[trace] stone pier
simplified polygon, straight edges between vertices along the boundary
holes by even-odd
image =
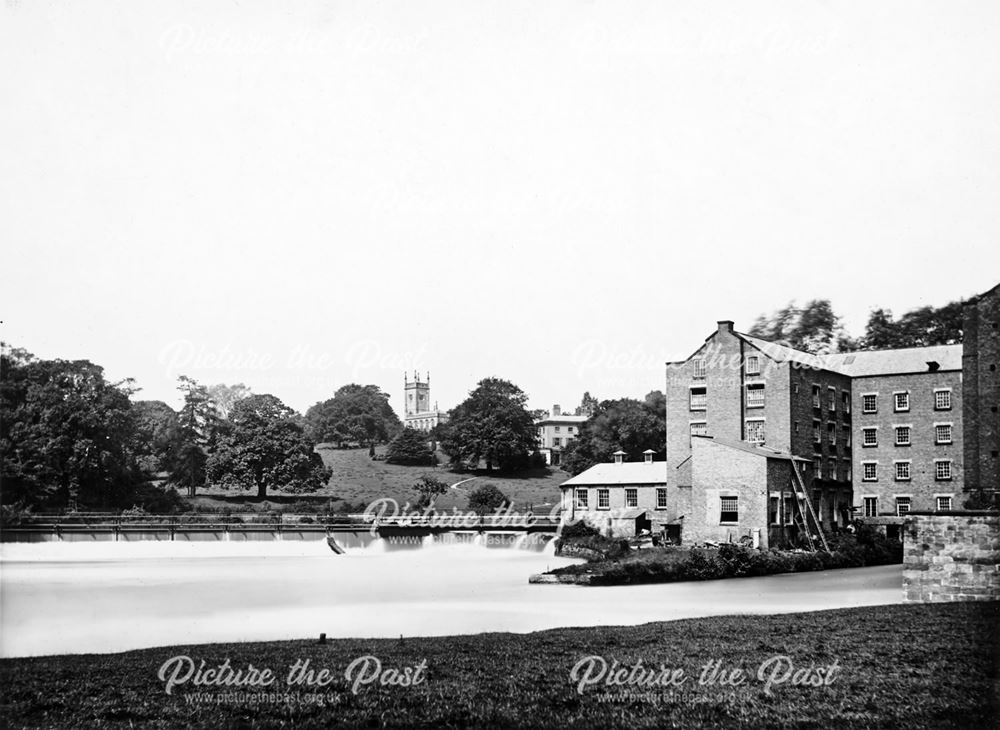
[[[950,512],[946,513],[912,513],[906,516],[904,526],[904,569],[903,584],[906,602],[982,601],[1000,599],[1000,514],[984,512]]]

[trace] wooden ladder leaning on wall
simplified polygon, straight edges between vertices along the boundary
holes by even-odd
[[[825,536],[822,525],[815,512],[802,481],[798,470],[794,461],[790,462],[794,480],[792,484],[794,499],[802,521],[806,537],[811,550],[816,550],[809,526],[809,518],[812,519],[824,550],[829,553],[830,549]],[[802,510],[802,503],[806,504],[806,511]]]

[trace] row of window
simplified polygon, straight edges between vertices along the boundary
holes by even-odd
[[[835,423],[831,422],[827,422],[826,429],[828,443],[834,447],[837,443],[837,428]],[[822,443],[822,426],[820,420],[813,420],[813,441],[816,445]],[[843,425],[841,429],[845,446],[851,447],[851,429],[850,425]],[[798,425],[796,421],[795,427],[797,433]]]
[[[863,513],[865,517],[877,517],[879,513],[878,497],[874,496],[867,496],[862,498]],[[905,515],[911,511],[912,499],[910,496],[894,496],[894,509],[897,516]],[[935,506],[937,511],[950,511],[953,507],[953,495],[937,495],[935,498]]]
[[[596,509],[610,509],[610,488],[598,488],[596,498]],[[585,509],[589,508],[589,490],[585,488],[577,488],[575,492],[576,508]],[[625,508],[638,508],[638,488],[624,488]],[[656,488],[656,509],[667,509],[667,488]]]
[[[748,408],[765,407],[765,386],[759,382],[746,385],[745,403]],[[707,406],[707,387],[690,387],[689,410],[705,410]],[[951,389],[934,389],[933,394],[935,410],[950,410],[952,406]],[[910,408],[910,391],[900,391],[893,393],[893,412],[908,412]],[[878,393],[866,393],[861,395],[862,401],[862,414],[874,414],[878,412]],[[830,386],[827,390],[827,411],[837,412],[837,388]],[[822,409],[820,385],[812,385],[812,401],[814,409]],[[851,411],[851,399],[848,391],[841,391],[841,409],[846,416]]]
[[[952,393],[950,388],[939,388],[933,390],[933,402],[935,410],[950,410],[952,406]],[[911,391],[897,391],[892,394],[893,412],[909,412],[911,403]],[[873,414],[878,412],[879,393],[865,393],[861,395],[862,401],[862,414]]]
[[[945,445],[953,443],[953,423],[934,423],[934,443],[938,445]],[[913,429],[912,425],[894,425],[894,446],[912,446],[912,435]],[[878,427],[863,427],[862,432],[862,446],[867,447],[875,447],[879,446],[878,433]]]
[[[745,419],[744,440],[749,443],[758,444],[765,444],[765,421],[762,417],[761,419]],[[707,422],[703,421],[689,421],[690,437],[707,435]]]
[[[831,412],[836,412],[837,408],[837,388],[833,386],[827,386],[827,410]],[[812,387],[812,403],[814,409],[822,409],[822,391],[820,386],[814,384]],[[849,391],[841,391],[841,403],[842,409],[845,414],[849,414],[851,410],[851,399]]]
[[[747,375],[760,375],[761,371],[760,357],[752,355],[746,358],[744,362],[744,370]],[[707,362],[703,359],[698,359],[693,361],[693,378],[700,380],[707,378]]]
[[[574,434],[574,426],[567,426],[567,433]],[[557,425],[553,427],[554,429],[554,433],[561,433],[561,427]],[[545,427],[537,427],[537,433],[542,436]]]
[[[828,458],[825,473],[822,469],[823,464],[821,458],[814,458],[813,463],[814,475],[816,479],[823,478],[830,480],[838,480],[837,465],[837,458]],[[852,481],[852,469],[850,459],[846,457],[844,458],[843,481]]]
[[[950,481],[953,477],[953,462],[949,459],[935,459],[934,464],[935,481]],[[910,481],[912,472],[912,460],[898,460],[893,462],[892,474],[895,481]],[[862,461],[862,480],[868,482],[879,481],[879,465],[877,461]]]

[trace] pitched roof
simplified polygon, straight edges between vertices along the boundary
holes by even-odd
[[[731,448],[758,456],[766,458],[796,461],[803,462],[808,462],[808,460],[783,451],[736,440],[707,435],[698,435],[692,434],[692,439],[704,439],[726,447]]]
[[[565,414],[557,416],[549,416],[535,420],[535,425],[541,425],[549,423],[572,424],[580,424],[588,420],[588,416],[582,415],[572,415]]]
[[[940,370],[960,370],[962,366],[962,345],[944,345],[886,350],[858,351],[821,355],[815,355],[753,336],[734,332],[734,334],[778,362],[794,362],[854,377],[896,374],[909,374],[929,372],[928,362],[937,362]]]
[[[608,486],[642,484],[666,484],[666,462],[647,462],[600,463],[594,466],[564,482],[559,486]]]
[[[928,362],[937,362],[940,371],[957,370],[962,369],[962,345],[958,344],[888,350],[861,351],[833,354],[824,356],[828,369],[854,377],[859,377],[879,375],[925,373],[930,371]]]
[[[787,346],[742,333],[734,332],[733,334],[742,339],[772,359],[778,362],[795,362],[819,369],[830,369],[823,357],[795,349]]]

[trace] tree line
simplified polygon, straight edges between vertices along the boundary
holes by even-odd
[[[862,350],[893,349],[958,344],[962,343],[963,323],[963,301],[954,301],[938,307],[926,306],[906,312],[897,319],[889,308],[875,308],[870,311],[864,334],[856,338],[849,336],[829,299],[814,299],[799,307],[794,301],[769,314],[761,314],[747,333],[814,354],[824,354]]]

